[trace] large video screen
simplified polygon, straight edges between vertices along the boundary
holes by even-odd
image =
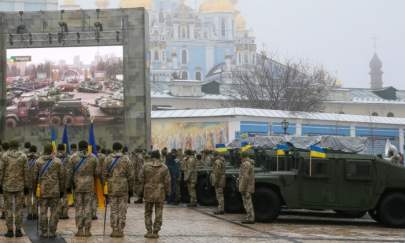
[[[31,126],[61,126],[65,124],[72,126],[84,126],[93,121],[95,125],[100,124],[112,125],[123,122],[124,112],[123,73],[123,46],[104,46],[102,47],[78,47],[23,49],[13,49],[7,50],[7,111],[5,123],[7,128],[13,128]]]

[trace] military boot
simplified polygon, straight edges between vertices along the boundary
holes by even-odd
[[[159,231],[153,231],[152,236],[152,238],[156,238],[155,239],[159,238]]]
[[[74,235],[77,237],[83,237],[84,235],[84,233],[83,228],[79,228],[76,234]]]
[[[13,230],[8,230],[6,234],[4,236],[8,238],[10,238],[14,237],[14,233]]]
[[[186,207],[193,208],[197,207],[197,203],[190,203],[186,205],[188,206]]]
[[[118,229],[114,228],[113,231],[110,236],[113,238],[121,238],[122,236],[122,235],[119,231]]]
[[[213,212],[215,213],[213,214],[218,215],[224,215],[224,211],[222,210],[217,210]]]
[[[21,230],[22,229],[16,229],[15,236],[16,237],[18,238],[23,236],[23,234]]]
[[[90,231],[90,228],[85,228],[84,232],[84,236],[87,237],[91,237],[92,235]]]
[[[153,238],[153,234],[152,231],[147,231],[147,233],[143,236],[146,238]]]

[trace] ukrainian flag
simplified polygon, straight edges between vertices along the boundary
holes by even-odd
[[[54,153],[56,153],[57,149],[56,141],[57,139],[57,133],[56,129],[52,127],[51,130],[51,141],[53,152]]]
[[[63,143],[65,147],[65,151],[69,154],[70,154],[70,148],[68,136],[68,132],[67,125],[65,125],[64,128],[62,139],[62,145]]]
[[[289,149],[288,145],[284,144],[280,144],[275,147],[277,157],[278,156],[285,156],[287,151],[289,151]]]
[[[96,177],[95,180],[95,187],[94,189],[97,195],[98,207],[104,209],[105,207],[105,199],[103,191],[103,187],[101,181],[99,177]],[[89,132],[89,138],[88,153],[97,156],[97,152],[96,141],[95,137],[94,126],[93,122],[91,122]]]
[[[313,158],[324,158],[328,157],[326,155],[326,151],[322,148],[318,146],[314,145],[313,144],[310,148],[310,157]]]
[[[216,144],[216,151],[220,153],[224,153],[228,152],[228,149],[225,144]]]
[[[242,142],[241,147],[241,152],[246,152],[252,149],[253,147],[252,145],[247,142]]]
[[[88,152],[89,154],[94,153],[92,154],[97,155],[96,138],[95,140],[94,126],[93,122],[91,122],[89,132]]]

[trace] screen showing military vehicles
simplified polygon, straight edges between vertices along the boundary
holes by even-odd
[[[7,105],[6,128],[14,128],[28,125],[33,126],[60,126],[65,124],[73,126],[83,126],[89,124],[92,119],[95,124],[115,124],[123,121],[124,104],[123,83],[123,46],[105,46],[101,47],[76,47],[29,49],[11,49],[7,51]]]

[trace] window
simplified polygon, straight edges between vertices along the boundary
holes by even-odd
[[[357,161],[347,161],[345,167],[345,169],[346,179],[351,180],[370,180],[371,178],[372,172],[371,168],[372,162],[370,161],[363,161],[359,160]]]
[[[181,79],[184,80],[188,80],[188,73],[185,71],[184,70],[181,74]]]
[[[328,166],[330,162],[329,160],[325,159],[311,158],[313,159],[304,159],[303,162],[302,170],[304,174],[306,177],[315,178],[327,178],[329,177]]]
[[[226,25],[225,20],[226,19],[222,18],[221,27],[221,31],[222,37],[225,37],[226,35]]]
[[[374,116],[378,116],[380,115],[376,112],[374,112],[370,115]]]
[[[155,61],[159,61],[159,52],[156,50],[154,53],[154,59]]]
[[[182,64],[187,64],[188,62],[187,51],[186,50],[182,50]]]
[[[202,75],[200,71],[197,71],[195,75],[196,80],[200,80],[201,82],[202,78]]]
[[[394,117],[394,113],[390,112],[387,114],[387,117]]]

